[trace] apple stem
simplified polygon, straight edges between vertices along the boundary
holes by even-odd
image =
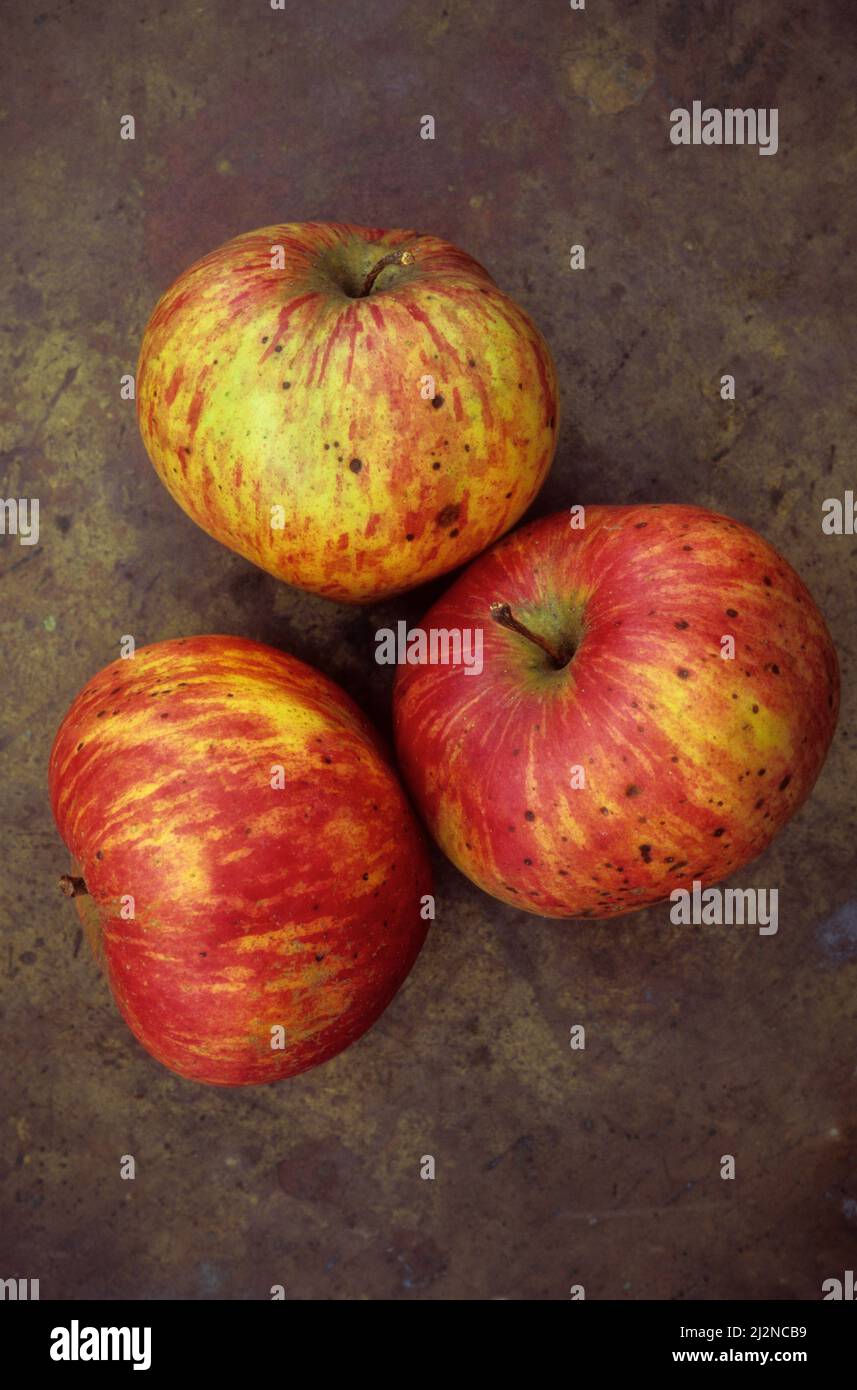
[[[61,876],[58,882],[59,887],[64,896],[71,898],[87,894],[88,890],[85,881],[82,877],[65,874]]]
[[[365,297],[370,293],[379,274],[387,267],[395,264],[402,265],[408,265],[413,264],[415,257],[410,250],[392,251],[380,259],[366,275],[359,297]]]
[[[544,651],[550,658],[554,666],[559,669],[567,665],[573,652],[568,657],[564,657],[552,647],[548,641],[540,635],[533,632],[515,618],[508,603],[500,602],[495,602],[490,605],[490,614],[493,620],[501,626],[521,635]]]

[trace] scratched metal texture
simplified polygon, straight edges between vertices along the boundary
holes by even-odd
[[[2,999],[0,1276],[40,1277],[43,1298],[264,1299],[276,1283],[293,1299],[562,1299],[579,1282],[589,1298],[814,1298],[857,1257],[857,1123],[855,1119],[857,912],[854,865],[854,536],[821,536],[821,501],[855,485],[855,8],[847,2],[592,0],[581,14],[561,2],[319,0],[273,12],[267,1],[7,0],[2,13],[5,65],[0,121],[6,171],[2,218],[2,494],[41,498],[41,540],[32,548],[2,537]],[[780,933],[671,927],[663,908],[604,925],[542,923],[489,900],[437,856],[438,921],[404,991],[365,1040],[320,1070],[276,1087],[222,1093],[174,1078],[145,1055],[122,1024],[54,885],[67,863],[45,800],[47,752],[60,717],[83,681],[117,655],[122,633],[144,642],[203,632],[238,632],[297,653],[344,683],[382,727],[389,727],[390,674],[370,657],[376,627],[420,614],[443,585],[359,613],[289,589],[209,539],[174,506],[146,460],[118,378],[134,368],[141,331],[156,298],[182,268],[232,235],[275,220],[310,218],[432,230],[467,248],[533,315],[554,348],[564,417],[555,467],[533,514],[577,502],[672,500],[705,504],[749,522],[784,552],[809,584],[836,637],[846,689],[834,750],[810,802],[739,883],[780,889]],[[779,152],[671,146],[669,110],[693,102],[779,108]],[[737,376],[737,402],[720,401],[722,373]],[[569,270],[570,244],[586,246],[586,271]],[[572,1024],[586,1024],[586,1052],[568,1048]],[[121,115],[136,116],[136,141],[119,141]],[[720,1156],[736,1155],[737,1180],[720,1180]],[[121,1155],[136,1156],[137,1180],[119,1180]],[[436,140],[419,139],[421,115],[435,115]],[[436,1180],[419,1179],[423,1154],[436,1156]]]

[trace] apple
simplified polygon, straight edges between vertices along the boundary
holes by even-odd
[[[374,1023],[409,973],[425,938],[431,881],[424,841],[387,755],[367,720],[339,687],[305,663],[258,643],[227,635],[158,642],[106,667],[79,692],[57,733],[50,759],[49,784],[55,822],[74,860],[60,886],[74,899],[123,1017],[144,1047],[165,1066],[192,1080],[230,1086],[269,1082],[298,1074],[342,1052]]]
[[[475,675],[462,664],[400,665],[394,689],[394,725],[400,765],[419,810],[446,854],[476,884],[506,903],[546,917],[610,918],[657,902],[696,880],[712,885],[759,854],[808,796],[824,761],[837,720],[839,692],[837,656],[822,616],[795,570],[748,526],[700,508],[680,505],[590,506],[549,517],[522,528],[475,562],[425,616],[424,631],[483,632],[482,671]]]
[[[149,457],[174,499],[207,533],[277,577],[314,593],[358,605],[398,593],[465,563],[510,528],[534,498],[551,464],[558,428],[558,391],[550,350],[529,317],[469,255],[436,236],[325,223],[287,223],[240,235],[184,272],[158,302],[143,335],[136,382],[138,423]]]

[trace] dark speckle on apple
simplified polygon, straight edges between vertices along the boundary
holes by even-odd
[[[449,526],[459,519],[461,508],[461,504],[449,504],[440,511],[435,518],[436,522],[439,526]]]

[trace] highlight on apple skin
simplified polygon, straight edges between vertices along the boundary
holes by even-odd
[[[760,854],[808,796],[821,769],[835,729],[839,702],[838,659],[823,617],[800,578],[771,545],[744,524],[700,508],[680,505],[587,506],[584,529],[573,529],[567,512],[525,526],[471,565],[423,619],[423,630],[483,630],[483,670],[475,677],[461,665],[400,666],[394,690],[395,735],[401,769],[419,810],[445,853],[476,884],[506,903],[545,917],[611,918],[667,899],[674,888],[714,884]]]
[[[184,272],[158,302],[143,336],[137,374],[137,418],[147,453],[175,501],[210,535],[282,580],[332,599],[362,604],[398,593],[461,565],[498,538],[519,519],[539,490],[552,461],[559,424],[558,387],[549,348],[529,317],[472,257],[438,237],[400,229],[386,231],[337,223],[287,223],[237,237]]]
[[[339,687],[305,663],[258,643],[225,635],[158,642],[106,667],[78,693],[57,734],[50,758],[49,781],[54,818],[75,864],[61,886],[74,901],[123,1017],[141,1044],[164,1065],[192,1080],[230,1086],[269,1082],[296,1075],[335,1056],[370,1029],[409,973],[426,935],[421,900],[432,891],[425,843],[382,744],[363,715]]]

